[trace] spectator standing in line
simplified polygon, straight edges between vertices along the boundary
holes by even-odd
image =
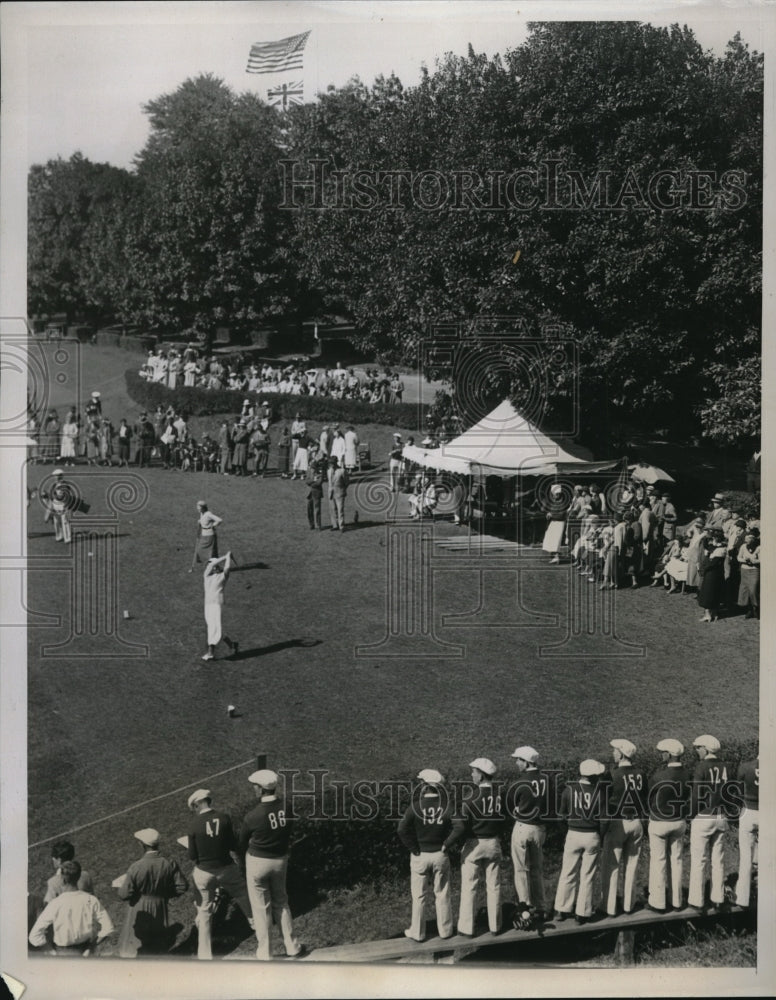
[[[701,619],[702,622],[712,622],[717,620],[724,593],[724,566],[726,553],[725,540],[721,529],[713,529],[710,535],[703,540],[698,553],[698,570],[700,581],[697,599],[700,607],[704,609],[704,615]]]
[[[350,424],[346,429],[344,436],[345,445],[344,464],[347,473],[352,476],[359,464],[358,451],[359,439],[354,427]]]
[[[712,509],[707,515],[704,527],[708,531],[715,529],[722,529],[726,520],[729,518],[729,511],[724,505],[724,496],[721,492],[717,492],[711,499]]]
[[[623,869],[623,909],[626,914],[632,912],[635,904],[636,876],[644,831],[643,822],[647,813],[647,779],[643,770],[631,763],[637,749],[631,741],[619,738],[610,741],[615,766],[610,773],[608,785],[608,812],[609,822],[602,849],[602,884],[605,908],[610,917],[618,914],[617,901],[620,870]]]
[[[265,477],[266,471],[268,464],[270,445],[270,439],[268,431],[259,424],[253,432],[251,436],[251,444],[255,459],[255,466],[254,477],[258,476]]]
[[[547,777],[537,766],[539,758],[538,752],[530,746],[520,746],[512,753],[519,775],[509,792],[509,812],[515,819],[510,846],[518,910],[524,905],[534,910],[537,919],[542,920],[546,912],[543,866],[543,847],[546,837],[546,827],[544,821],[546,817],[548,796]]]
[[[232,439],[233,452],[232,455],[232,468],[236,475],[243,476],[247,476],[247,451],[249,435],[246,425],[246,421],[240,420],[235,427]]]
[[[193,863],[192,879],[198,897],[196,922],[198,930],[198,960],[208,960],[212,958],[212,917],[216,890],[221,886],[239,907],[253,928],[253,920],[244,872],[236,860],[239,856],[239,847],[229,814],[213,810],[211,790],[199,789],[189,796],[187,802],[189,810],[194,814],[189,826],[188,839],[188,857]]]
[[[739,817],[739,871],[736,889],[736,903],[743,907],[749,907],[750,901],[753,866],[757,866],[759,832],[759,757],[742,763],[738,768],[737,778],[743,787],[743,808]]]
[[[310,530],[322,530],[321,515],[321,508],[323,493],[324,473],[322,465],[318,460],[310,462],[306,474],[306,481],[308,486],[307,503],[307,514]]]
[[[55,955],[62,956],[78,955],[84,958],[92,954],[97,943],[109,935],[114,929],[110,918],[94,894],[79,889],[78,883],[82,873],[78,861],[70,860],[62,863],[59,873],[63,889],[46,905],[34,924],[29,934],[29,943],[40,948],[47,946],[50,931]]]
[[[281,478],[285,479],[289,478],[290,472],[291,442],[291,435],[288,427],[284,426],[278,442],[278,470]]]
[[[604,817],[605,788],[599,781],[605,771],[604,765],[593,759],[585,759],[579,765],[579,779],[566,785],[561,796],[559,815],[568,825],[555,900],[555,920],[562,921],[575,912],[576,922],[581,924],[589,921],[594,913],[594,886],[600,860],[602,833],[606,833],[606,821]]]
[[[232,440],[228,421],[223,421],[219,431],[218,444],[220,459],[220,470],[223,475],[229,475],[230,471],[230,464]]]
[[[421,784],[399,823],[398,834],[403,844],[410,852],[410,874],[412,905],[411,925],[404,932],[406,937],[420,942],[426,939],[425,902],[433,884],[438,934],[443,938],[451,937],[453,931],[450,884],[450,861],[444,843],[452,828],[449,804],[439,791],[445,780],[439,771],[424,768],[417,776]]]
[[[345,531],[345,502],[348,484],[346,472],[340,467],[336,456],[331,456],[329,460],[328,475],[328,493],[332,530]]]
[[[738,550],[738,560],[740,572],[740,583],[737,598],[738,605],[746,608],[746,618],[759,619],[760,613],[759,588],[760,578],[760,533],[757,527],[747,529],[743,543]]]
[[[128,425],[126,419],[122,417],[117,434],[118,444],[118,452],[119,468],[123,465],[128,467],[130,458],[130,449],[132,434],[132,430]]]
[[[690,774],[680,761],[685,749],[681,742],[671,737],[660,741],[655,748],[661,753],[663,764],[653,774],[650,781],[648,830],[650,851],[648,902],[649,908],[662,913],[671,905],[676,910],[682,909],[682,885],[684,865],[684,840],[689,800]]]
[[[729,763],[716,757],[720,747],[719,740],[710,735],[701,735],[693,742],[699,759],[692,776],[690,811],[692,815],[690,837],[691,863],[688,902],[689,906],[701,910],[705,908],[705,886],[709,855],[711,862],[711,885],[710,898],[712,906],[721,906],[724,902],[724,863],[725,855],[724,836],[729,826],[723,808],[726,799],[723,793],[731,775],[731,767]]]
[[[306,479],[310,463],[310,446],[313,442],[308,437],[306,432],[300,436],[296,445],[296,449],[293,461],[292,472],[292,478],[294,481],[297,477],[302,480]]]
[[[321,431],[319,439],[319,449],[321,454],[328,459],[332,440],[330,429],[328,425],[324,425]]]
[[[476,895],[483,874],[486,886],[488,924],[490,932],[497,934],[501,929],[501,899],[500,864],[502,857],[500,835],[504,827],[505,813],[500,793],[493,786],[492,779],[496,772],[496,765],[488,758],[477,758],[470,763],[472,780],[477,787],[475,796],[463,804],[462,817],[453,820],[453,828],[444,845],[446,851],[462,842],[461,863],[461,891],[457,933],[470,937],[474,935]]]
[[[55,872],[47,881],[46,891],[42,903],[47,904],[63,892],[66,885],[61,874],[62,865],[66,862],[75,861],[75,850],[71,843],[65,840],[54,843],[51,849],[51,857]],[[93,882],[89,872],[81,868],[77,882],[77,889],[90,894],[94,894]]]
[[[176,862],[161,855],[158,850],[160,835],[154,828],[146,828],[136,832],[134,836],[144,848],[142,857],[130,865],[125,876],[117,887],[119,897],[127,901],[129,907],[119,938],[119,955],[123,958],[135,958],[139,952],[145,955],[166,953],[171,943],[168,919],[168,901],[186,892],[187,882]]]
[[[334,425],[333,436],[330,452],[330,457],[336,457],[340,468],[345,468],[345,464],[346,446],[345,439],[338,425]]]
[[[244,856],[248,891],[257,940],[257,959],[270,960],[270,930],[272,919],[281,931],[287,955],[291,958],[300,957],[306,951],[296,938],[286,890],[286,880],[292,823],[287,815],[284,804],[277,796],[278,775],[271,770],[263,769],[252,773],[248,780],[253,784],[259,803],[245,816],[239,837],[239,855]]]
[[[678,516],[676,508],[668,492],[664,492],[661,497],[662,509],[662,520],[660,525],[660,529],[664,542],[670,542],[674,540],[676,536],[676,528],[678,520]]]
[[[292,468],[295,468],[297,451],[302,440],[307,438],[307,431],[306,422],[302,420],[299,412],[297,412],[291,426],[292,452]],[[296,478],[295,471],[291,478]]]

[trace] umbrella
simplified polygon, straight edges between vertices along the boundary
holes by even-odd
[[[674,479],[662,469],[646,463],[641,463],[628,466],[633,479],[649,484],[654,484],[658,482],[664,482],[675,483]]]

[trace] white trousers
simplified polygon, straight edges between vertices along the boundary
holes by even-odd
[[[231,863],[211,872],[207,872],[196,866],[192,869],[192,878],[196,890],[197,906],[196,924],[198,929],[198,959],[212,959],[212,915],[210,907],[213,902],[215,890],[220,884],[237,904],[248,919],[252,920],[250,903],[245,879],[237,864]]]
[[[294,935],[292,919],[287,897],[286,886],[287,857],[275,859],[260,858],[246,854],[246,874],[249,899],[254,921],[257,943],[257,959],[270,960],[270,929],[272,921],[279,927],[283,937],[286,953],[291,956],[298,954],[302,948]]]
[[[442,937],[450,937],[453,931],[450,884],[450,863],[448,855],[442,851],[436,852],[423,852],[419,855],[410,855],[410,881],[412,901],[412,918],[409,932],[412,937],[422,941],[426,935],[425,904],[433,883],[438,934]]]
[[[598,868],[601,848],[599,834],[595,831],[585,831],[569,829],[565,841],[562,863],[555,899],[555,910],[565,913],[576,912],[577,916],[586,917],[593,916],[594,881]]]
[[[488,924],[491,933],[498,933],[501,927],[501,898],[500,875],[501,848],[498,837],[468,840],[461,853],[461,893],[458,923],[458,930],[466,934],[473,934],[477,892],[482,874],[485,880],[487,901]]]
[[[641,820],[621,819],[613,819],[604,839],[602,854],[602,887],[605,906],[608,914],[614,916],[617,912],[617,899],[620,869],[623,868],[623,907],[625,912],[630,912],[635,904],[636,873],[641,851],[643,828]]]
[[[701,908],[705,902],[704,892],[709,855],[711,860],[711,892],[710,896],[712,904],[718,904],[724,902],[724,836],[728,826],[726,818],[722,816],[697,816],[691,822],[691,861],[688,903],[691,907]]]
[[[666,821],[650,820],[648,830],[650,853],[649,880],[649,904],[659,909],[665,909],[668,901],[668,887],[670,878],[671,895],[670,899],[672,907],[679,909],[682,905],[683,856],[684,852],[683,840],[686,829],[686,820]]]
[[[517,821],[512,832],[510,850],[513,865],[515,888],[518,901],[532,905],[538,909],[544,911],[545,904],[543,868],[543,847],[546,837],[546,830],[542,825],[522,823]]]
[[[751,886],[752,866],[757,863],[757,858],[759,834],[759,810],[744,807],[739,820],[739,873],[736,894],[736,901],[739,906],[749,907]]]
[[[68,545],[71,541],[71,525],[69,512],[65,511],[59,513],[55,510],[52,515],[52,519],[54,524],[55,536],[55,541],[62,541]]]

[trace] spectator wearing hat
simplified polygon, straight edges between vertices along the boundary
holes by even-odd
[[[736,887],[736,903],[743,907],[749,907],[750,901],[753,866],[757,865],[759,830],[759,757],[742,763],[738,768],[737,779],[742,786],[743,800],[743,807],[739,816],[739,872]]]
[[[345,439],[338,424],[334,428],[332,441],[330,451],[330,457],[336,457],[340,468],[345,468],[345,462],[346,446]]]
[[[61,425],[56,410],[51,410],[44,424],[41,453],[41,459],[45,462],[50,461],[55,462],[61,451],[60,440]]]
[[[446,850],[463,843],[461,855],[461,892],[458,922],[458,933],[467,936],[474,936],[475,904],[480,880],[484,874],[486,888],[488,925],[491,933],[498,934],[501,928],[501,900],[500,867],[502,856],[500,836],[504,827],[505,817],[500,792],[493,786],[492,779],[496,772],[496,765],[488,758],[477,758],[470,763],[472,780],[477,787],[473,798],[463,804],[461,817],[453,820],[453,828],[445,842]]]
[[[507,804],[509,814],[516,819],[511,835],[510,850],[514,873],[514,880],[518,911],[524,905],[533,910],[540,921],[546,913],[543,866],[543,847],[546,837],[545,820],[547,813],[548,779],[538,768],[539,753],[531,746],[519,746],[512,754],[519,776],[509,790]]]
[[[697,518],[689,527],[685,535],[685,539],[687,543],[686,551],[687,571],[686,588],[698,588],[700,581],[699,566],[700,550],[706,536],[703,519]]]
[[[98,418],[102,415],[101,400],[101,393],[98,391],[93,391],[85,407],[85,414],[87,418]]]
[[[393,434],[393,440],[391,448],[389,452],[389,473],[391,492],[398,492],[399,485],[399,478],[401,473],[403,456],[403,444],[401,435],[397,432]]]
[[[331,446],[332,438],[330,428],[328,425],[323,425],[318,442],[320,454],[328,459]]]
[[[659,530],[665,543],[673,542],[676,536],[676,528],[678,520],[678,514],[669,492],[663,492],[660,499],[661,503],[660,514],[658,524]]]
[[[721,492],[717,492],[711,499],[711,509],[706,518],[704,526],[707,531],[715,529],[722,529],[729,516],[729,511],[724,505],[724,496]]]
[[[270,929],[272,920],[282,933],[287,956],[300,957],[305,951],[295,936],[286,890],[286,880],[292,823],[286,812],[284,804],[276,794],[278,775],[271,770],[261,769],[251,774],[248,780],[253,784],[259,803],[245,816],[239,836],[239,851],[245,862],[248,892],[257,940],[257,959],[270,960]]]
[[[61,441],[61,445],[59,458],[65,466],[72,466],[75,464],[76,452],[79,429],[74,409],[67,416],[62,426]]]
[[[118,448],[118,455],[119,467],[123,466],[128,467],[130,458],[130,450],[132,434],[132,430],[129,426],[126,419],[122,418],[117,432]]]
[[[307,469],[302,470],[297,470],[296,458],[298,449],[303,439],[306,443],[307,437],[307,429],[306,422],[302,420],[299,412],[296,412],[294,419],[291,425],[292,453],[292,467],[293,471],[292,478],[295,479],[297,471],[302,471],[302,479]]]
[[[615,766],[610,772],[608,784],[608,812],[609,822],[602,849],[602,885],[605,909],[609,916],[616,916],[619,876],[623,871],[623,909],[626,914],[632,912],[635,903],[636,875],[644,832],[643,823],[647,814],[647,779],[643,770],[631,762],[636,752],[636,746],[629,740],[619,738],[610,741]]]
[[[345,529],[345,502],[348,484],[347,475],[344,468],[340,467],[338,459],[335,455],[331,455],[328,460],[328,496],[332,530],[338,530],[343,533]]]
[[[198,959],[207,960],[212,959],[212,916],[217,888],[222,887],[239,907],[252,926],[253,921],[244,872],[236,862],[239,847],[230,816],[224,812],[213,810],[211,791],[206,789],[198,789],[188,797],[187,804],[194,816],[189,826],[188,837],[188,857],[193,862],[192,879],[197,895]]]
[[[724,594],[724,566],[726,554],[725,538],[720,529],[712,529],[710,533],[702,542],[698,551],[698,571],[700,582],[697,599],[700,607],[704,609],[704,615],[701,619],[702,622],[712,622],[717,619]]]
[[[600,859],[601,835],[607,829],[604,817],[605,787],[598,782],[606,770],[603,764],[593,759],[585,759],[579,765],[579,779],[568,783],[562,792],[558,815],[568,824],[560,872],[555,898],[555,919],[561,921],[575,912],[577,923],[586,923],[594,914],[594,886]]]
[[[642,574],[643,565],[643,539],[641,522],[633,511],[627,511],[625,515],[624,547],[622,555],[623,574],[631,577],[631,588],[639,587],[638,578]]]
[[[563,539],[567,514],[566,505],[562,502],[563,488],[560,484],[553,484],[550,488],[550,509],[546,512],[547,524],[542,546],[543,551],[551,554],[550,564],[556,564],[560,562],[559,554]]]
[[[281,478],[286,479],[290,477],[290,466],[291,438],[288,426],[284,426],[278,441],[278,469]]]
[[[168,901],[186,892],[188,884],[176,862],[161,855],[158,850],[160,835],[154,828],[146,828],[135,832],[134,837],[142,846],[143,854],[140,859],[131,864],[117,888],[119,897],[128,902],[129,908],[118,941],[119,955],[123,958],[133,958],[140,954],[145,955],[165,953],[171,944],[168,920]]]
[[[249,437],[246,420],[241,418],[236,425],[232,437],[232,470],[236,475],[243,476],[247,476],[247,449]]]
[[[232,436],[228,421],[224,420],[222,423],[219,431],[218,442],[220,461],[220,472],[224,475],[229,475],[231,466],[231,458]]]
[[[353,426],[349,425],[346,429],[344,436],[345,449],[344,456],[344,466],[348,474],[351,476],[359,465],[358,451],[359,441],[359,437]]]
[[[453,930],[450,885],[450,860],[444,845],[452,827],[448,797],[442,794],[443,776],[435,769],[423,769],[417,776],[420,783],[399,824],[398,836],[410,853],[410,885],[412,901],[411,926],[403,931],[406,937],[420,942],[426,939],[425,903],[433,885],[438,935],[443,938],[451,937]]]
[[[63,863],[75,860],[75,849],[71,842],[63,840],[53,843],[51,850],[51,859],[56,873],[48,879],[43,902],[46,905],[65,890],[65,883],[62,878],[61,871]],[[94,891],[92,879],[88,871],[81,869],[77,883],[77,888],[81,891],[92,894]]]
[[[230,650],[232,656],[236,656],[239,649],[238,643],[222,632],[222,612],[224,601],[224,591],[232,566],[231,551],[222,557],[209,559],[203,574],[204,596],[204,615],[207,628],[208,651],[202,656],[203,660],[209,661],[215,659],[215,651],[222,638]]]
[[[323,495],[324,471],[324,463],[315,460],[307,464],[307,448],[300,446],[298,455],[304,453],[307,469],[305,478],[308,486],[307,503],[307,514],[310,530],[322,530],[321,508]]]
[[[740,581],[737,599],[738,605],[747,609],[745,618],[759,619],[760,609],[759,593],[760,573],[760,533],[758,528],[754,527],[746,529],[744,541],[738,550],[737,557],[740,573]]]
[[[682,892],[684,841],[689,800],[690,774],[680,761],[685,749],[681,742],[671,737],[660,741],[655,747],[661,754],[663,764],[655,771],[650,780],[648,833],[650,850],[648,901],[649,908],[659,912],[665,912],[670,897],[670,905],[677,910],[682,908]]]
[[[135,436],[138,442],[138,448],[136,458],[136,463],[139,467],[150,466],[152,450],[156,441],[156,432],[153,424],[148,418],[147,413],[143,412],[140,416],[139,423],[135,430]]]
[[[62,889],[48,902],[30,930],[28,942],[35,947],[45,947],[49,942],[49,933],[52,940],[54,954],[62,956],[77,955],[85,957],[91,955],[98,942],[108,936],[114,929],[111,919],[97,898],[92,894],[79,888],[79,883],[82,873],[80,864],[73,859],[62,862],[59,873]]]
[[[723,808],[726,802],[726,786],[732,773],[731,764],[716,757],[721,745],[712,735],[701,735],[693,742],[699,759],[695,767],[691,783],[690,813],[692,817],[690,835],[691,862],[688,903],[692,908],[703,909],[705,905],[705,886],[709,854],[711,862],[711,903],[718,906],[724,903],[724,867],[725,853],[724,836],[729,826]]]
[[[270,436],[267,429],[260,425],[253,430],[250,436],[250,444],[252,453],[254,457],[254,477],[265,476],[268,463],[270,448]]]

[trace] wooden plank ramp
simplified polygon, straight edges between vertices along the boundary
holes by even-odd
[[[682,910],[661,914],[645,909],[615,917],[607,917],[579,925],[571,918],[561,921],[548,921],[538,930],[522,931],[509,928],[496,935],[488,932],[472,937],[457,935],[444,939],[437,936],[420,943],[401,937],[318,949],[296,961],[315,962],[369,963],[426,958],[431,961],[435,955],[459,952],[469,954],[481,948],[512,943],[525,944],[586,934],[597,934],[605,932],[631,932],[637,929],[665,923],[678,923],[722,915],[717,913],[705,915],[700,911],[687,907]],[[744,912],[741,907],[731,906],[723,915]]]

